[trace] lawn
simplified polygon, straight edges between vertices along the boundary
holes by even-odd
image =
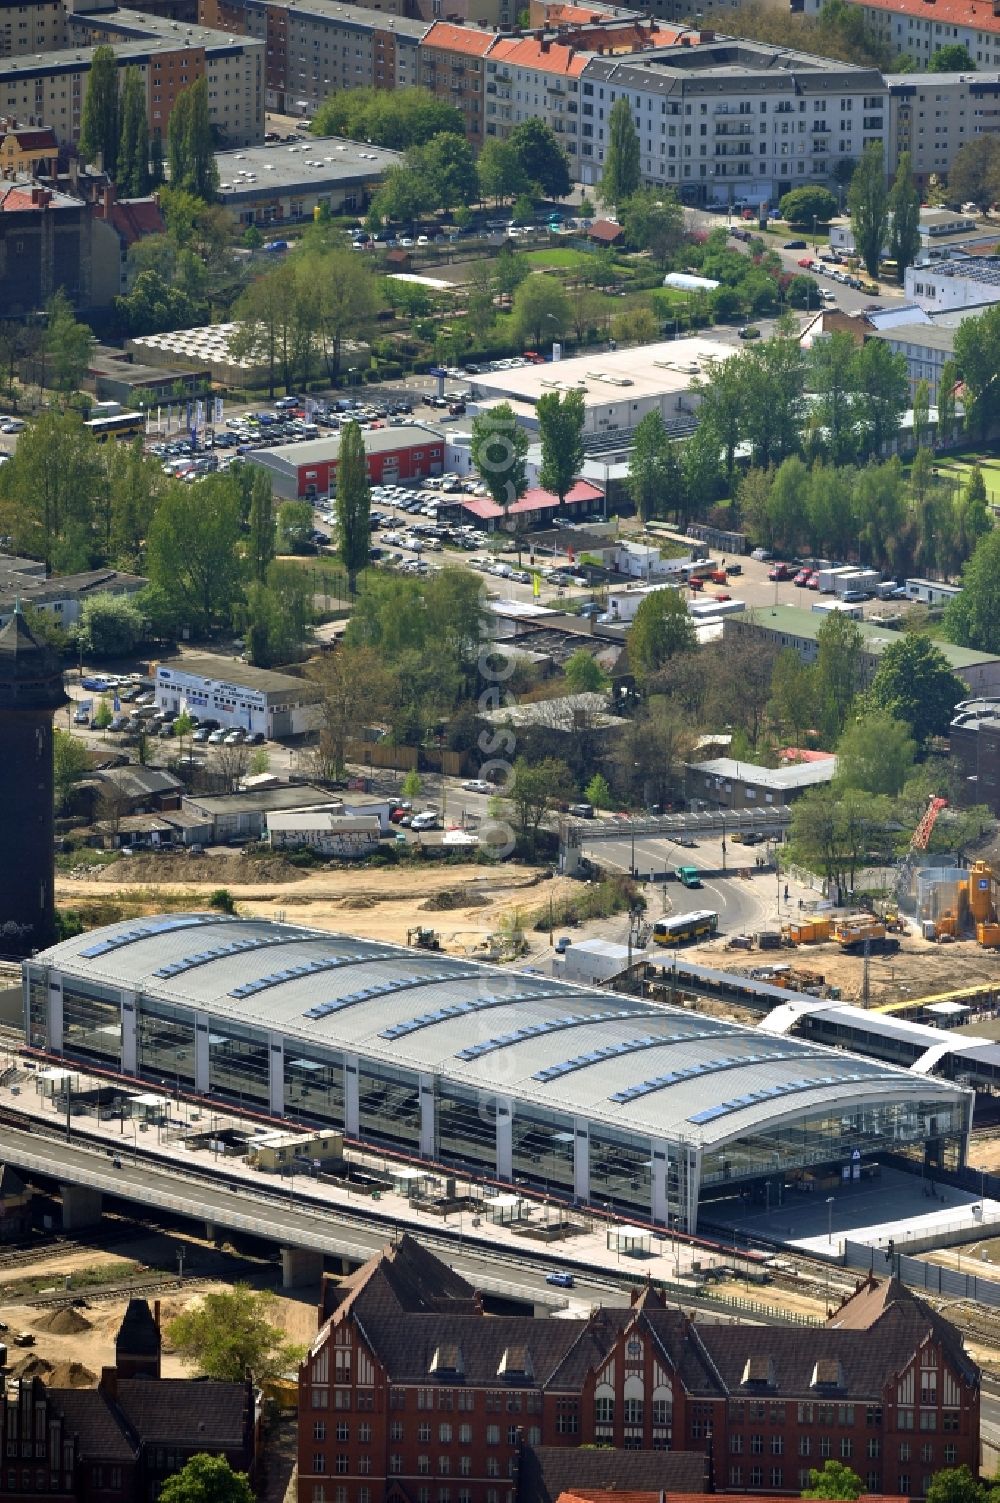
[[[574,249],[555,247],[556,248],[542,249],[524,253],[526,260],[536,267],[557,268],[577,270],[590,264],[594,258],[591,253]]]
[[[977,463],[982,470],[989,502],[994,505],[1000,505],[1000,457],[983,454],[972,453],[961,457],[951,456],[935,458],[935,467],[940,478],[945,479],[952,478],[963,487],[967,483],[972,470]]]

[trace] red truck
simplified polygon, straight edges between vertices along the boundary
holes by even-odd
[[[772,582],[786,582],[794,577],[792,566],[779,562],[774,564],[768,573],[768,580]]]

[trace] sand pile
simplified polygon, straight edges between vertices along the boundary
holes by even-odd
[[[44,1315],[35,1322],[35,1330],[57,1335],[73,1335],[92,1329],[92,1323],[74,1307],[60,1307]]]
[[[11,1377],[29,1379],[35,1377],[48,1378],[52,1371],[52,1364],[36,1354],[31,1353],[11,1363],[8,1370]]]
[[[461,888],[445,890],[432,896],[417,906],[422,910],[431,911],[450,911],[487,906],[490,900],[487,896],[477,891]]]
[[[78,1361],[61,1361],[52,1367],[49,1376],[50,1386],[58,1388],[86,1388],[96,1386],[97,1376],[89,1369]]]

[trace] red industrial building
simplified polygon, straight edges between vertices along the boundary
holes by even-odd
[[[368,477],[373,483],[414,481],[443,472],[446,443],[441,433],[430,426],[416,422],[367,430],[363,434],[368,461]],[[340,444],[339,434],[331,434],[318,439],[253,451],[250,460],[271,472],[274,492],[287,499],[304,499],[329,495],[334,492]]]
[[[625,1452],[699,1453],[711,1467],[716,1487],[747,1493],[798,1495],[828,1457],[845,1462],[858,1472],[867,1491],[921,1497],[936,1470],[979,1462],[980,1375],[954,1328],[896,1280],[865,1279],[822,1328],[696,1324],[650,1285],[635,1293],[630,1308],[601,1308],[577,1320],[485,1315],[479,1293],[406,1235],[346,1281],[324,1284],[320,1332],[300,1370],[299,1503],[315,1503],[318,1485],[326,1503],[379,1503],[405,1497],[415,1503],[527,1503],[517,1489],[525,1447],[612,1447]]]

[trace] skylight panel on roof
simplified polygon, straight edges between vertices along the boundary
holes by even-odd
[[[229,923],[238,921],[212,915],[200,914],[148,921],[139,927],[125,931],[82,950],[80,954],[82,958],[96,958],[145,939],[155,937],[161,934],[209,923]]]

